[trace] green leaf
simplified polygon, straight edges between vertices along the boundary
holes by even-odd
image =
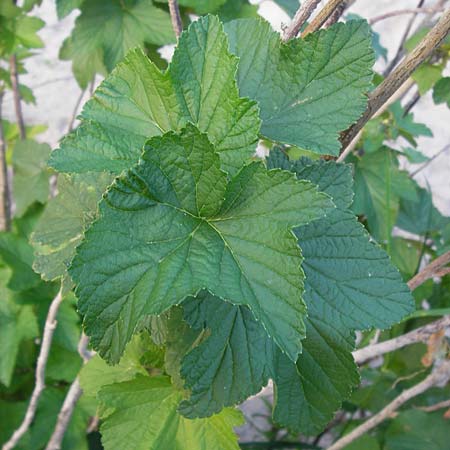
[[[249,0],[227,0],[223,5],[218,11],[217,13],[221,21],[225,22],[239,18],[253,18],[258,17],[258,6],[250,3]]]
[[[290,18],[293,18],[301,3],[297,0],[275,0],[275,3],[283,10],[287,13]]]
[[[352,200],[351,191],[351,166],[322,161],[314,162],[304,159],[290,163],[282,151],[271,151],[268,160],[268,167],[290,168],[300,179],[304,178],[319,185],[319,189],[331,195],[338,208],[323,218],[295,229],[304,258],[303,266],[306,277],[304,298],[308,308],[307,336],[303,343],[303,351],[295,366],[282,355],[278,357],[274,379],[277,391],[274,420],[289,428],[307,434],[317,434],[332,417],[342,401],[349,397],[351,390],[358,382],[357,370],[350,353],[354,346],[352,330],[373,327],[386,328],[399,320],[413,310],[414,306],[409,290],[403,282],[397,269],[392,266],[386,253],[374,244],[349,209]]]
[[[64,139],[59,150],[52,153],[50,164],[58,170],[70,172],[101,171],[107,170],[118,174],[138,161],[143,146],[148,137],[162,134],[170,130],[179,130],[189,122],[196,124],[201,131],[206,132],[221,156],[223,168],[235,173],[255,151],[260,123],[256,103],[239,97],[235,77],[237,58],[228,53],[228,40],[217,17],[205,16],[194,23],[181,36],[168,71],[163,73],[139,51],[131,51],[126,58],[100,86],[91,100],[86,104],[82,114],[82,123],[77,132]]]
[[[209,328],[211,332],[210,336],[187,354],[182,363],[181,375],[186,381],[185,388],[191,391],[190,399],[181,402],[179,412],[188,418],[203,417],[219,412],[224,406],[232,406],[259,392],[267,383],[273,372],[273,355],[275,348],[261,324],[255,320],[250,310],[243,306],[235,306],[203,291],[198,296],[183,303],[185,318],[194,329]]]
[[[117,180],[100,204],[100,217],[89,230],[74,259],[70,273],[76,283],[80,312],[85,315],[85,326],[93,345],[101,355],[111,361],[118,361],[141,316],[149,314],[159,314],[203,288],[220,297],[236,304],[248,305],[280,347],[294,360],[301,349],[301,340],[304,336],[303,318],[305,311],[301,298],[303,287],[300,251],[290,229],[322,216],[333,205],[328,197],[318,193],[312,184],[296,180],[291,173],[278,170],[267,171],[260,162],[245,166],[227,185],[227,175],[220,170],[220,159],[205,135],[201,133],[191,124],[179,134],[171,133],[149,140],[140,163]]]
[[[420,411],[415,409],[400,412],[390,424],[385,435],[385,446],[386,450],[420,450],[424,449],[431,450],[444,450],[448,449],[448,419],[443,418],[443,413],[439,411],[433,413]]]
[[[418,146],[414,138],[420,136],[425,136],[432,137],[433,135],[430,129],[424,124],[414,122],[414,117],[412,113],[405,114],[405,111],[398,100],[389,109],[393,116],[394,121],[393,138],[396,139],[399,135],[407,139],[409,143],[415,147]]]
[[[212,449],[229,450],[239,450],[237,439],[232,428],[242,424],[242,414],[235,410],[227,409],[210,418],[192,420],[186,419],[179,415],[176,410],[182,395],[180,391],[174,390],[168,377],[156,377],[138,376],[133,380],[106,386],[101,390],[99,396],[101,401],[107,409],[106,414],[102,416],[101,430],[103,447],[107,450],[118,449],[125,450],[158,450],[162,449],[179,450],[208,450]]]
[[[267,22],[249,19],[230,22],[224,25],[229,37],[231,51],[240,58],[237,76],[240,94],[257,101],[261,110],[262,125],[261,134],[269,139],[293,145],[322,154],[339,155],[339,134],[359,118],[366,106],[365,93],[370,89],[374,56],[371,46],[371,38],[368,24],[363,21],[352,21],[333,25],[329,29],[310,34],[304,39],[295,39],[283,44],[278,33],[274,32]]]
[[[5,286],[9,276],[7,268],[0,268],[0,292],[1,296],[0,307],[0,341],[4,344],[2,347],[0,361],[0,382],[7,386],[10,385],[21,342],[26,339],[31,339],[37,336],[39,332],[36,319],[31,306],[27,305],[20,305],[16,304]]]
[[[450,107],[450,77],[442,77],[435,85],[433,91],[433,99],[436,104],[445,103]]]
[[[20,140],[16,142],[13,153],[13,163],[14,171],[13,186],[14,198],[16,205],[16,217],[22,216],[31,204],[35,202],[46,203],[49,191],[49,179],[50,175],[46,163],[52,149],[46,144],[40,144],[31,140]]]
[[[425,162],[429,160],[429,158],[419,151],[418,151],[413,148],[409,147],[403,149],[403,152],[407,158],[410,163],[415,164],[420,164]]]
[[[22,291],[36,286],[40,281],[39,275],[33,271],[32,267],[33,261],[33,250],[26,237],[17,235],[12,232],[4,232],[0,234],[0,259],[8,265],[11,269],[12,273],[7,285],[8,288],[15,291]]]
[[[152,0],[89,0],[82,3],[80,7],[82,13],[77,19],[71,36],[65,42],[61,51],[61,58],[73,60],[73,70],[79,84],[84,89],[97,72],[103,73],[105,68],[110,72],[129,50],[137,46],[142,46],[146,43],[161,45],[169,44],[175,41],[169,14],[161,9],[153,5]]]
[[[75,9],[79,8],[83,2],[85,0],[56,0],[56,7],[58,18],[58,19],[62,19],[72,12]]]
[[[42,275],[43,279],[51,281],[66,275],[67,267],[74,255],[76,247],[82,239],[84,231],[96,217],[97,211],[97,205],[103,193],[112,180],[112,177],[106,174],[84,174],[74,176],[60,175],[58,181],[58,196],[50,200],[31,237],[31,242],[34,248],[35,254],[34,269]]]
[[[422,235],[426,234],[428,232],[438,231],[446,226],[446,224],[450,223],[450,218],[442,216],[440,212],[433,205],[431,193],[425,189],[417,187],[418,198],[415,200],[402,199],[400,203],[400,209],[396,225],[404,230],[415,234]]]
[[[189,7],[195,9],[195,12],[200,15],[214,12],[227,1],[225,0],[179,0],[178,2],[180,6]]]
[[[442,74],[444,67],[443,65],[433,64],[426,63],[419,66],[419,68],[415,70],[411,77],[417,83],[419,94],[422,95],[429,91],[442,76]]]
[[[357,163],[355,169],[355,200],[352,208],[355,213],[361,215],[366,215],[371,233],[378,240],[389,240],[392,229],[396,222],[399,208],[400,198],[405,198],[412,201],[417,201],[417,196],[415,184],[409,177],[407,172],[399,170],[397,160],[388,147],[382,147],[378,152],[364,155]]]

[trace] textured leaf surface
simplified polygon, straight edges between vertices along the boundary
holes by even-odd
[[[450,107],[450,77],[443,77],[438,81],[434,87],[433,92],[433,99],[436,104],[445,103]]]
[[[230,51],[240,57],[237,76],[239,89],[241,94],[257,101],[260,107],[262,122],[261,133],[269,139],[298,146],[318,153],[337,155],[340,149],[339,132],[344,130],[362,114],[366,105],[365,93],[370,89],[374,56],[371,47],[371,38],[368,25],[363,21],[353,21],[333,25],[329,29],[310,34],[304,39],[294,39],[283,45],[278,34],[272,30],[270,25],[260,20],[249,19],[233,21],[225,25],[230,42]]]
[[[267,171],[260,162],[245,166],[227,185],[227,175],[220,170],[220,160],[206,136],[190,125],[179,134],[171,133],[149,140],[139,164],[117,180],[100,205],[100,218],[88,231],[84,242],[78,249],[70,273],[76,283],[80,310],[85,316],[86,331],[102,356],[112,361],[117,361],[142,315],[158,314],[205,288],[216,295],[233,303],[247,305],[282,349],[294,360],[301,349],[301,340],[304,336],[303,275],[300,266],[301,254],[290,228],[321,217],[333,205],[328,197],[318,193],[312,184],[296,180],[290,172],[278,170]]]
[[[306,275],[305,290],[305,299],[308,308],[307,337],[303,342],[303,351],[298,360],[296,367],[281,354],[277,362],[275,379],[277,398],[274,415],[276,421],[289,428],[311,434],[319,432],[358,382],[357,370],[350,353],[354,344],[352,330],[373,327],[385,328],[393,324],[413,310],[412,298],[397,269],[393,267],[386,253],[373,243],[362,226],[348,209],[352,201],[351,190],[352,182],[350,166],[322,161],[314,163],[304,159],[291,163],[281,151],[272,151],[268,159],[268,167],[290,167],[300,179],[304,178],[319,185],[319,189],[331,195],[338,208],[326,217],[295,229],[304,258],[303,267]]]
[[[181,402],[179,411],[188,418],[208,416],[219,411],[225,406],[232,406],[259,392],[266,383],[273,372],[272,366],[274,346],[261,324],[255,320],[250,310],[243,306],[235,306],[219,299],[206,292],[202,292],[198,296],[183,303],[185,318],[194,329],[208,328],[211,336],[187,354],[183,361],[181,373],[186,382],[185,387],[191,391],[190,399]]]
[[[73,70],[76,78],[81,87],[85,88],[97,72],[104,73],[104,66],[110,72],[129,50],[137,46],[142,46],[146,43],[162,45],[175,42],[175,38],[172,28],[169,14],[153,4],[152,0],[90,0],[82,2],[81,6],[74,2],[65,6],[72,10],[75,6],[80,6],[81,14],[77,19],[72,35],[64,42],[61,52],[63,59],[73,59]]]
[[[103,444],[106,450],[111,450],[119,448],[123,450],[158,450],[162,449],[179,450],[208,450],[212,449],[229,450],[239,450],[237,439],[233,431],[233,427],[243,424],[241,414],[235,410],[227,409],[210,418],[192,420],[186,419],[179,415],[176,410],[181,397],[181,392],[174,390],[168,377],[149,377],[139,376],[133,380],[106,386],[99,392],[100,400],[107,408],[107,414],[102,419],[101,431]]]
[[[229,53],[227,37],[218,19],[212,16],[205,16],[194,23],[181,36],[170,66],[167,72],[163,73],[139,50],[130,52],[126,58],[100,86],[91,100],[86,104],[82,114],[83,121],[77,132],[67,137],[61,144],[61,148],[52,154],[51,165],[61,171],[72,172],[99,171],[107,170],[116,173],[129,168],[137,161],[147,138],[171,130],[180,130],[188,121],[197,125],[201,131],[206,132],[220,154],[223,168],[235,172],[255,152],[260,122],[256,103],[239,97],[235,78],[237,59]]]
[[[75,9],[80,7],[84,0],[56,0],[56,7],[58,18],[61,19],[65,17]]]
[[[20,140],[16,142],[13,153],[13,164],[14,170],[13,187],[14,199],[16,206],[15,216],[19,217],[23,215],[29,206],[36,201],[42,203],[47,201],[49,190],[49,172],[47,168],[47,161],[51,151],[50,147],[46,144],[42,144],[29,140]]]
[[[75,174],[71,176],[61,174],[58,180],[58,188],[59,194],[49,202],[32,235],[31,240],[35,253],[34,269],[46,280],[53,280],[66,274],[67,268],[74,255],[76,247],[82,239],[84,231],[96,217],[97,211],[97,205],[108,184],[112,181],[112,177],[106,174]]]

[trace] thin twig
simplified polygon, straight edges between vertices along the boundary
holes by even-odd
[[[435,386],[440,386],[446,383],[450,378],[450,361],[444,361],[438,366],[421,382],[411,388],[404,391],[390,403],[378,413],[373,416],[361,425],[357,427],[349,433],[341,438],[328,448],[328,450],[340,450],[381,423],[385,420],[392,417],[399,408],[408,401]]]
[[[8,171],[6,160],[6,143],[3,126],[2,117],[2,109],[4,93],[0,86],[0,166],[1,164],[0,171],[0,231],[9,231],[11,226],[11,201]]]
[[[17,64],[17,58],[15,54],[10,57],[10,76],[13,94],[15,109],[16,116],[19,129],[20,140],[26,139],[26,130],[22,111],[18,77]]]
[[[182,31],[183,27],[177,0],[168,0],[169,8],[171,19],[173,29],[175,34],[177,38],[179,37]]]
[[[414,14],[416,15],[422,13],[426,13],[433,14],[444,11],[444,7],[427,8],[421,7],[423,8],[417,7],[419,8],[414,8],[398,10],[391,11],[374,17],[369,20],[369,24],[372,25],[378,22],[383,20],[401,15],[408,14]]]
[[[46,450],[61,450],[63,439],[77,403],[82,394],[82,390],[80,385],[78,375],[73,383],[72,383],[66,396],[61,409],[59,413],[54,431],[46,447]],[[88,348],[89,339],[83,332],[78,347],[78,352],[82,358],[84,365],[92,356],[92,354]]]
[[[359,365],[361,365],[372,359],[394,351],[409,345],[420,342],[427,342],[429,337],[433,334],[450,326],[450,316],[444,316],[443,318],[416,329],[410,332],[392,339],[388,340],[372,345],[367,346],[352,352],[355,362]]]
[[[328,2],[309,24],[301,34],[302,38],[313,32],[314,32],[320,29],[334,12],[340,5],[347,0],[329,0]]]
[[[67,133],[69,133],[73,130],[75,121],[77,117],[79,108],[82,100],[86,91],[86,89],[85,89],[80,92],[79,98],[78,96],[70,121],[68,126]]]
[[[406,117],[407,113],[408,115],[412,109],[418,102],[421,98],[421,96],[419,91],[418,88],[412,97],[404,107],[403,116],[404,117]]]
[[[379,116],[385,112],[388,108],[390,106],[398,100],[399,100],[411,89],[415,82],[411,77],[384,103],[384,105],[373,115],[373,119]],[[362,135],[363,130],[361,129],[337,159],[336,162],[343,162],[348,155],[353,151]]]
[[[450,261],[450,250],[434,260],[416,275],[408,282],[408,286],[412,291],[429,279],[436,275],[438,271],[446,266]]]
[[[321,0],[305,0],[299,8],[295,14],[293,19],[289,26],[285,30],[282,37],[283,41],[287,41],[291,39],[296,37],[301,28],[311,15]]]
[[[358,121],[342,134],[341,139],[343,152],[353,139],[363,127],[392,95],[400,88],[418,66],[429,57],[447,35],[450,29],[450,8],[443,13],[443,14],[438,22],[416,47],[384,81],[374,89],[374,91],[370,94],[367,109]]]
[[[415,408],[425,412],[432,412],[445,408],[449,408],[450,406],[450,399],[447,400],[443,401],[442,401],[430,406],[425,406],[417,407]]]
[[[62,291],[60,290],[50,305],[44,328],[41,347],[37,361],[36,371],[35,375],[36,381],[24,419],[20,426],[15,431],[9,440],[3,445],[2,450],[12,450],[18,443],[22,437],[28,430],[34,418],[40,397],[45,387],[45,372],[52,341],[57,322],[56,318],[59,307],[62,301]]]
[[[415,176],[421,171],[425,168],[432,162],[441,155],[447,151],[450,150],[450,145],[448,145],[443,148],[437,153],[433,156],[415,171],[411,173],[411,177],[413,177]]]

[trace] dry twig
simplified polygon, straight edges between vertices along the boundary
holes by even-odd
[[[345,2],[347,0],[329,0],[327,4],[323,8],[314,18],[308,25],[302,33],[301,36],[304,37],[313,32],[318,31],[332,15],[335,11],[340,5],[340,4]]]
[[[388,12],[372,18],[369,20],[369,24],[372,25],[379,21],[394,17],[405,14],[412,14],[416,15],[422,13],[426,13],[433,14],[444,11],[444,7],[436,7],[432,8],[432,7],[428,8],[418,7],[419,8],[414,8],[398,10]]]
[[[301,28],[311,15],[321,0],[305,0],[299,8],[294,16],[290,25],[286,29],[283,34],[283,41],[287,41],[291,39],[296,37]]]
[[[168,0],[169,8],[172,24],[173,29],[177,38],[178,38],[182,31],[183,27],[177,0]]]
[[[417,274],[408,282],[408,286],[412,291],[429,279],[433,277],[450,262],[450,250],[434,260]]]
[[[361,365],[372,359],[387,353],[397,350],[406,346],[420,342],[427,342],[431,335],[450,326],[450,316],[446,316],[442,318],[410,332],[392,339],[381,342],[373,345],[369,345],[353,352],[354,361],[359,365]]]
[[[46,447],[46,450],[61,450],[63,439],[77,403],[82,394],[82,390],[80,385],[78,376],[71,385],[63,403],[62,407],[59,413],[54,431]],[[82,358],[84,365],[92,357],[92,353],[88,349],[89,339],[83,332],[78,347],[78,352]]]
[[[443,13],[443,14],[438,22],[416,47],[400,64],[397,68],[390,73],[380,85],[370,94],[367,109],[360,119],[345,132],[341,136],[342,147],[343,151],[350,143],[367,122],[405,82],[417,67],[429,57],[447,35],[450,29],[450,8]]]
[[[22,140],[26,138],[26,130],[22,112],[20,91],[19,90],[19,86],[17,66],[17,58],[15,54],[10,57],[10,76],[13,94],[17,122],[19,129],[19,135]]]
[[[381,423],[385,420],[392,417],[399,408],[408,401],[435,386],[441,386],[447,383],[450,378],[450,361],[447,360],[436,366],[434,370],[421,382],[411,388],[404,391],[390,403],[378,413],[373,416],[365,422],[346,435],[341,438],[329,447],[328,450],[340,450]]]
[[[447,400],[443,401],[442,401],[430,406],[426,406],[418,407],[416,408],[418,409],[425,412],[433,412],[439,410],[439,409],[448,408],[450,407],[450,399]]]
[[[58,312],[59,307],[62,301],[62,291],[60,290],[50,305],[44,328],[42,342],[37,362],[35,378],[35,384],[28,407],[26,411],[24,419],[20,426],[15,431],[9,440],[2,446],[2,450],[12,450],[19,442],[22,437],[29,428],[34,418],[40,397],[45,387],[45,372],[54,332],[57,325],[56,317]]]

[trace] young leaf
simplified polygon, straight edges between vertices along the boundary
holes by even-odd
[[[85,326],[93,345],[103,357],[114,362],[118,361],[140,318],[144,315],[161,313],[204,288],[230,302],[249,306],[256,318],[261,321],[269,334],[292,360],[296,360],[304,333],[303,275],[300,266],[302,258],[291,228],[323,216],[333,205],[328,197],[319,193],[311,183],[296,180],[291,173],[279,170],[267,171],[260,162],[246,166],[227,184],[227,173],[220,171],[220,158],[207,138],[191,124],[179,134],[171,133],[149,140],[140,163],[117,180],[109,190],[100,205],[100,217],[88,231],[69,272],[76,283],[80,310],[85,316]]]
[[[59,150],[52,153],[50,164],[58,170],[67,172],[110,171],[117,174],[137,162],[144,144],[148,137],[162,134],[170,130],[179,130],[189,122],[196,124],[201,131],[206,132],[220,154],[224,169],[235,173],[255,151],[260,123],[256,103],[239,97],[235,76],[238,59],[229,53],[227,37],[218,19],[212,16],[205,16],[194,23],[181,36],[168,71],[163,73],[139,50],[130,52],[126,58],[100,86],[91,100],[86,104],[82,114],[82,123],[77,132],[64,139]]]
[[[56,8],[58,17],[60,20],[67,16],[69,14],[75,9],[79,8],[81,4],[82,4],[84,0],[56,0]]]
[[[240,450],[232,427],[242,425],[242,415],[237,410],[227,409],[210,418],[193,420],[185,419],[177,413],[177,406],[182,397],[182,392],[174,390],[168,377],[159,377],[137,376],[135,379],[103,387],[99,394],[100,401],[104,405],[106,412],[102,417],[102,424],[100,429],[105,450],[111,450],[119,448],[123,450],[158,450],[162,449],[179,450],[208,450],[212,449],[229,450]]]
[[[340,147],[339,132],[344,130],[360,117],[366,106],[366,99],[364,95],[370,88],[374,58],[369,27],[365,21],[353,21],[333,25],[329,29],[310,34],[304,39],[294,39],[286,43],[282,43],[278,33],[274,32],[268,23],[254,19],[232,21],[225,26],[230,42],[230,51],[240,57],[237,76],[239,89],[241,94],[257,101],[261,110],[262,125],[261,133],[271,140],[291,144],[322,154],[338,155]]]
[[[13,153],[13,165],[14,169],[13,188],[14,198],[16,205],[16,217],[22,216],[31,204],[35,202],[45,203],[48,199],[49,187],[49,179],[50,175],[46,163],[52,149],[46,144],[41,144],[31,140],[20,140],[16,142]]]
[[[129,49],[149,43],[164,45],[175,41],[169,14],[153,4],[152,0],[90,0],[74,6],[80,6],[81,14],[77,19],[71,36],[65,41],[61,50],[61,58],[73,60],[73,70],[79,84],[84,89],[97,72],[103,73],[103,66],[110,72],[119,61],[121,61]],[[73,9],[74,5],[70,5],[69,9]]]
[[[31,237],[31,241],[35,253],[34,270],[41,274],[43,279],[49,281],[66,275],[67,267],[70,263],[74,255],[76,247],[82,239],[84,231],[96,217],[97,211],[97,205],[103,193],[112,180],[111,176],[107,174],[75,174],[71,176],[61,174],[58,180],[58,188],[59,194],[49,202],[37,225]]]

